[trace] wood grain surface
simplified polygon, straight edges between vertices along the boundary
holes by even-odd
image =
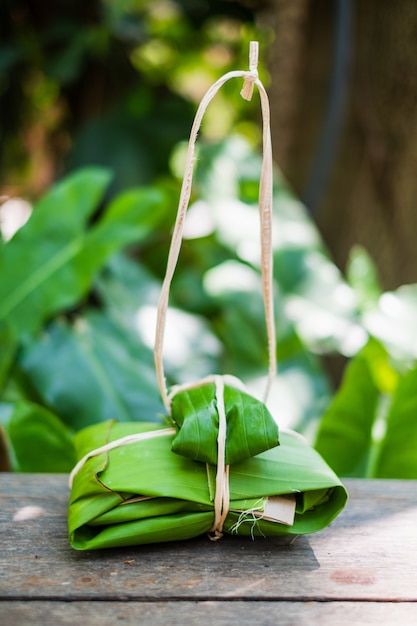
[[[298,538],[291,544],[288,539],[250,539],[226,536],[220,542],[212,543],[205,537],[190,541],[93,552],[76,552],[68,545],[66,519],[68,495],[67,477],[62,475],[24,475],[0,473],[0,623],[4,626],[11,624],[113,624],[117,623],[166,624],[228,624],[238,618],[239,623],[279,624],[417,624],[417,481],[345,481],[351,495],[347,508],[329,528],[317,534]]]
[[[7,601],[0,604],[0,618],[3,626],[37,624],[44,626],[70,625],[89,626],[141,625],[146,626],[185,626],[192,624],[215,626],[249,625],[272,626],[310,626],[318,624],[324,626],[416,626],[416,605],[412,603],[386,603],[348,602],[252,602],[205,601],[131,602],[53,602],[49,601],[29,602]]]

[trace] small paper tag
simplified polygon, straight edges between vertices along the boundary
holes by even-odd
[[[291,527],[294,523],[296,503],[296,499],[294,494],[285,494],[287,495],[274,496],[268,497],[263,511],[255,512],[255,515],[269,521],[278,522]]]

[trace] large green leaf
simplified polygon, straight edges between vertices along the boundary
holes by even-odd
[[[218,459],[218,448],[217,443],[219,428],[219,414],[222,409],[218,406],[217,386],[215,381],[200,381],[200,383],[191,387],[174,391],[171,404],[171,416],[179,429],[173,441],[172,449],[175,453],[216,466]],[[241,389],[240,384],[224,376],[222,401],[226,425],[225,448],[225,464],[233,464],[260,453],[279,444],[278,426],[264,404]]]
[[[16,334],[34,331],[49,316],[75,304],[87,291],[96,272],[110,256],[125,245],[145,239],[165,212],[165,196],[154,188],[136,189],[123,193],[108,206],[99,222],[89,230],[86,230],[86,221],[89,215],[96,207],[110,178],[107,171],[99,169],[86,169],[72,175],[58,185],[41,201],[28,222],[11,241],[0,249],[0,270],[4,278],[0,285],[0,323],[4,318]]]
[[[39,341],[34,341],[22,352],[20,362],[23,369],[31,379],[46,404],[52,407],[61,418],[73,428],[78,429],[89,424],[110,419],[149,421],[160,421],[164,411],[157,386],[152,353],[133,332],[127,331],[102,313],[89,313],[72,326],[62,321],[51,324]]]
[[[110,179],[109,173],[103,169],[90,168],[76,173],[55,186],[38,204],[29,220],[8,243],[0,247],[0,271],[2,278],[0,285],[0,323],[5,320],[16,335],[35,330],[51,314],[73,303],[82,293],[88,278],[87,267],[84,274],[73,269],[73,261],[83,248],[83,235],[88,217],[96,207]]]
[[[0,321],[0,392],[2,391],[10,366],[14,357],[17,346],[17,342],[11,329],[6,323]]]
[[[138,311],[141,307],[155,305],[158,301],[161,285],[142,264],[128,257],[125,253],[121,252],[112,256],[94,281],[94,289],[106,311],[120,324],[130,328],[134,326]]]
[[[72,435],[60,420],[51,412],[40,406],[29,403],[21,402],[16,405],[8,425],[7,430],[17,465],[16,470],[23,472],[69,472],[75,463],[75,452]]]
[[[375,351],[375,344],[370,343],[347,365],[341,386],[321,421],[317,436],[315,447],[337,473],[343,476],[360,476],[365,474],[372,442],[372,430],[376,418],[379,400],[379,390],[375,382],[374,374],[370,365],[371,356]]]
[[[167,202],[164,193],[153,187],[144,187],[123,192],[110,203],[100,221],[85,237],[84,246],[75,259],[75,267],[79,272],[88,277],[84,284],[89,285],[94,274],[111,255],[129,244],[142,242],[148,238],[157,224],[165,216],[167,209]]]
[[[155,337],[155,326],[157,314],[156,308],[161,286],[159,282],[141,265],[131,260],[121,253],[113,257],[107,264],[105,269],[98,277],[95,283],[97,292],[111,318],[130,332],[138,333],[145,345],[153,350]],[[173,382],[189,382],[218,371],[218,357],[221,348],[219,342],[210,329],[207,320],[200,316],[189,313],[170,305],[167,318],[164,347],[164,360],[167,377]]]
[[[405,374],[400,380],[393,396],[386,420],[386,431],[379,450],[379,454],[375,466],[375,476],[382,478],[417,479],[417,367]]]

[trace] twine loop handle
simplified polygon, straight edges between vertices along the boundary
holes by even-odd
[[[190,134],[184,174],[176,219],[169,251],[166,271],[161,290],[158,306],[154,353],[155,364],[158,384],[162,400],[167,411],[170,415],[170,403],[165,378],[162,354],[170,287],[180,252],[185,218],[191,194],[196,139],[205,112],[210,102],[225,83],[232,78],[242,77],[244,81],[241,96],[247,100],[251,99],[254,86],[257,86],[260,96],[263,125],[263,155],[259,189],[259,206],[261,233],[261,259],[262,287],[268,343],[269,371],[263,400],[267,399],[271,385],[276,373],[276,340],[273,305],[272,250],[271,234],[272,211],[272,186],[273,182],[269,100],[266,91],[258,76],[257,66],[258,62],[258,42],[251,42],[249,54],[249,71],[231,71],[219,78],[208,90],[202,99],[196,113]]]

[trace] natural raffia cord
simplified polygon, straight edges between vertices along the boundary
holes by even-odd
[[[266,388],[264,394],[264,402],[267,399],[271,385],[276,373],[276,344],[273,305],[272,247],[271,238],[272,204],[272,155],[270,125],[270,114],[268,97],[265,89],[258,77],[257,67],[258,61],[258,42],[250,42],[249,71],[232,71],[224,75],[213,84],[206,93],[198,108],[190,134],[185,170],[181,191],[178,210],[168,257],[166,273],[161,290],[158,308],[154,356],[158,383],[163,402],[168,412],[170,412],[170,404],[166,386],[162,356],[163,344],[170,287],[180,251],[186,213],[191,193],[193,169],[195,158],[195,144],[205,111],[211,101],[223,85],[232,78],[244,77],[244,84],[240,94],[244,99],[251,100],[255,84],[259,89],[263,122],[263,157],[259,189],[259,206],[261,233],[261,261],[262,283],[268,342],[269,370]]]
[[[229,511],[229,466],[225,464],[226,436],[226,421],[223,378],[216,375],[190,385],[178,386],[168,395],[164,373],[162,354],[170,287],[180,252],[185,218],[191,194],[193,169],[195,158],[195,144],[205,111],[211,101],[223,85],[230,79],[244,77],[244,83],[240,95],[247,100],[251,100],[255,84],[260,95],[263,124],[263,156],[259,189],[259,205],[261,240],[261,261],[262,287],[268,342],[269,368],[267,382],[264,394],[264,402],[267,399],[271,385],[276,373],[276,360],[275,347],[276,343],[273,304],[272,251],[271,236],[272,206],[272,154],[270,128],[270,114],[268,97],[265,89],[258,77],[258,42],[251,42],[249,54],[249,71],[231,71],[223,76],[209,88],[199,105],[190,134],[185,170],[168,259],[166,273],[162,286],[158,307],[154,354],[157,378],[162,399],[167,412],[171,414],[171,398],[179,391],[207,381],[215,382],[216,401],[219,418],[219,428],[217,442],[217,458],[216,491],[214,499],[214,523],[209,532],[210,539],[214,541],[222,537],[223,525]],[[89,452],[74,467],[68,480],[71,488],[74,477],[89,458],[123,445],[127,445],[151,438],[172,435],[177,431],[173,428],[167,428],[132,435],[116,440]]]

